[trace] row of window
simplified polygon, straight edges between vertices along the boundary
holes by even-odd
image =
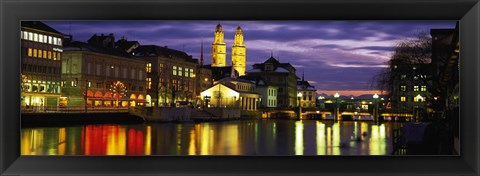
[[[273,99],[268,99],[267,106],[272,107],[272,106],[276,106],[276,101]]]
[[[49,51],[38,49],[32,48],[28,48],[27,50],[27,54],[29,57],[42,58],[46,59],[61,60],[61,53],[59,52]]]
[[[424,92],[427,91],[427,86],[420,86],[417,85],[413,86],[413,91],[420,91]],[[401,91],[407,91],[407,87],[405,85],[401,85],[400,87]]]
[[[24,92],[28,92],[47,93],[60,93],[60,82],[41,81],[33,80],[27,80],[27,82],[23,83],[23,87],[22,87]]]
[[[70,87],[76,87],[78,86],[78,82],[76,80],[72,80],[71,82],[70,80]],[[97,82],[95,88],[99,88],[100,89],[104,87],[104,83],[100,82]],[[67,82],[63,80],[61,86],[63,87],[67,87]],[[111,88],[111,84],[105,84],[105,89],[109,89]],[[93,85],[92,82],[88,82],[88,88],[92,88]],[[130,90],[135,91],[137,87],[133,85],[133,86],[130,87]],[[138,86],[138,91],[143,91],[143,86]]]
[[[45,35],[32,32],[22,31],[21,34],[21,39],[33,41],[37,42],[50,44],[55,45],[62,46],[62,40],[61,38]]]
[[[276,96],[277,94],[275,89],[268,89],[268,96]]]
[[[128,69],[124,67],[120,68],[119,66],[109,65],[96,64],[95,73],[96,76],[103,76],[102,67],[104,67],[105,71],[105,76],[119,78],[120,76],[120,69],[122,72],[122,78],[127,79],[127,78],[140,80],[144,80],[144,74],[143,70],[139,69],[130,69],[130,77],[128,77]],[[87,63],[87,69],[86,73],[90,75],[94,74],[93,73],[92,67],[92,63]]]
[[[417,98],[418,97],[413,97],[413,102],[423,102],[427,100],[425,100],[426,98],[425,97]],[[401,102],[407,102],[407,98],[409,97],[401,96],[400,99]]]
[[[184,73],[184,78],[185,77],[189,77],[191,78],[195,77],[194,72],[193,74],[193,69],[188,68],[184,68],[184,72],[183,71],[183,68],[181,67],[173,66],[173,75],[178,76],[183,76],[183,73]]]
[[[22,71],[29,72],[37,73],[52,74],[60,74],[60,68],[58,67],[40,66],[38,65],[22,64]]]
[[[421,79],[426,78],[427,78],[427,75],[415,75],[417,76],[413,76],[414,80],[416,80],[420,78],[423,78]],[[401,80],[403,80],[407,78],[407,76],[408,75],[405,74],[401,75],[400,79],[401,77]]]

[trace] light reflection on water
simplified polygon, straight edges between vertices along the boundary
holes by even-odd
[[[45,127],[23,128],[21,135],[21,155],[28,155],[388,155],[392,152],[391,139],[391,134],[393,123],[374,124],[370,122],[339,122],[306,120],[302,121],[280,120],[250,120],[246,121],[213,122],[201,123],[184,123],[180,124],[172,123],[139,124],[131,125],[103,124],[62,127]]]

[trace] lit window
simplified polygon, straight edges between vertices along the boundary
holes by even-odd
[[[175,66],[173,66],[173,75],[177,75],[177,67]]]
[[[53,52],[53,60],[57,60],[57,57],[56,52]]]
[[[405,102],[406,101],[406,97],[402,96],[401,98],[400,96],[400,101]]]
[[[62,44],[62,39],[60,38],[58,38],[58,41],[57,43],[60,47]]]
[[[147,63],[146,67],[146,71],[147,73],[151,73],[151,66],[152,64],[151,63]]]
[[[421,86],[421,91],[427,91],[427,86]]]
[[[23,32],[23,39],[28,40],[28,32],[24,31]]]
[[[38,34],[36,33],[34,33],[34,41],[37,42],[38,42]]]
[[[57,55],[57,60],[61,60],[61,53],[58,52]]]
[[[414,97],[414,102],[423,102],[424,101],[424,97],[418,97],[420,98]]]
[[[52,59],[52,52],[50,51],[48,51],[48,59]]]
[[[39,34],[39,42],[43,43],[43,35],[41,34]]]
[[[193,73],[193,69],[190,69],[190,76],[192,79],[195,75]]]
[[[414,91],[419,91],[419,86],[414,86]]]
[[[50,36],[48,36],[48,43],[51,44],[52,44],[52,37]]]
[[[57,39],[58,38],[54,37],[51,39],[53,40],[53,44],[56,45],[57,45]]]
[[[185,77],[189,77],[189,68],[185,68]]]
[[[32,41],[33,41],[33,33],[32,32],[28,32],[28,39]]]
[[[88,85],[89,88],[92,87],[92,84],[89,80]]]
[[[405,79],[406,77],[405,73],[404,75],[401,75],[401,79]]]
[[[47,40],[48,36],[46,35],[42,36],[44,37],[43,42],[43,43],[47,43]]]
[[[43,52],[43,58],[47,58],[47,51],[45,49]]]
[[[146,78],[147,85],[147,89],[151,89],[151,87],[152,81],[151,83],[151,78]]]
[[[28,48],[28,56],[30,56],[31,58],[32,54],[32,48]]]
[[[182,67],[179,67],[178,70],[178,76],[182,76]]]
[[[37,49],[33,49],[33,57],[37,57]]]

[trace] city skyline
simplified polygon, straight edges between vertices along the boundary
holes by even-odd
[[[433,28],[455,28],[455,21],[44,21],[48,25],[65,34],[72,34],[75,41],[85,41],[95,34],[106,34],[113,33],[118,41],[123,36],[129,40],[137,41],[142,45],[155,45],[164,46],[185,52],[195,58],[200,58],[200,49],[202,40],[204,47],[204,56],[205,64],[211,64],[211,45],[213,41],[215,27],[219,22],[223,27],[227,49],[227,62],[231,63],[231,48],[236,27],[240,25],[243,29],[247,51],[247,73],[254,63],[262,63],[272,55],[281,61],[291,63],[297,70],[297,76],[301,77],[303,71],[306,79],[315,87],[318,93],[332,94],[333,91],[347,96],[352,95],[356,96],[375,92],[370,85],[372,76],[385,67],[396,42],[413,36],[415,32],[422,31],[428,32]]]

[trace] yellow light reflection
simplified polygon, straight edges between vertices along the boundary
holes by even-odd
[[[325,124],[322,123],[318,121],[316,123],[316,129],[317,135],[316,133],[317,141],[317,155],[325,155],[325,148],[326,150],[325,141]]]
[[[340,125],[339,123],[335,123],[332,128],[333,130],[333,155],[339,155],[340,153]]]
[[[151,127],[150,125],[146,127],[145,143],[145,155],[151,155],[151,130],[152,132]]]
[[[196,130],[192,129],[190,131],[190,139],[189,146],[188,155],[196,155],[196,136],[195,131]]]
[[[380,127],[376,125],[372,125],[371,128],[371,135],[370,139],[369,146],[370,155],[383,155],[386,153],[385,148],[385,139],[380,136]]]
[[[201,149],[200,154],[203,155],[209,155],[210,152],[209,151],[210,133],[209,125],[202,125],[200,129],[201,129]]]
[[[303,121],[296,121],[295,124],[295,155],[303,155],[304,150],[303,141],[303,134],[304,126],[302,122]]]
[[[328,145],[327,150],[328,148],[327,153],[327,155],[331,155],[332,151],[332,139],[331,141],[332,137],[332,131],[331,127],[327,127],[327,147]]]
[[[58,132],[58,155],[65,155],[66,143],[66,129],[64,128],[60,128]]]

